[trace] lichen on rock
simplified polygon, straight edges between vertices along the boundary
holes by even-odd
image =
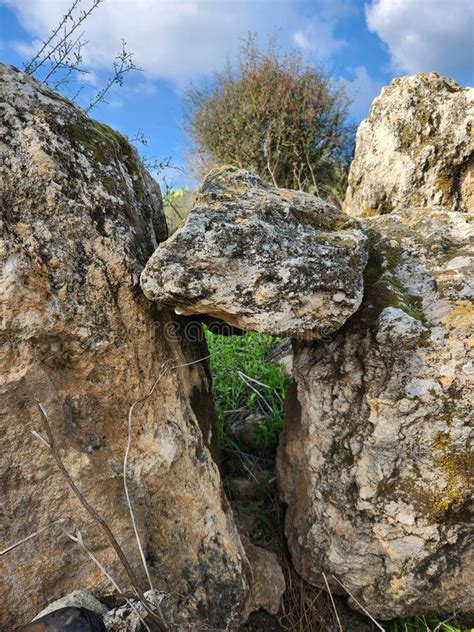
[[[454,171],[457,159],[469,146],[464,111],[454,112],[449,124],[452,138],[447,140],[441,121],[429,142],[434,142],[433,161],[428,163],[422,181],[398,178],[406,169],[407,154],[382,150],[378,137],[379,130],[397,130],[400,117],[412,117],[418,110],[421,98],[431,105],[432,113],[448,112],[468,96],[450,81],[433,75],[397,79],[375,102],[369,118],[360,131],[345,210],[359,216],[372,191],[384,191],[372,205],[375,214],[362,222],[369,237],[369,259],[365,272],[365,297],[358,311],[331,340],[296,343],[292,370],[296,383],[288,402],[288,414],[278,453],[278,477],[283,500],[288,504],[285,532],[296,568],[306,580],[324,587],[322,572],[330,579],[332,590],[344,593],[341,583],[370,614],[384,619],[434,612],[471,612],[474,608],[474,552],[472,495],[474,490],[473,370],[474,216],[460,211],[454,190],[439,196],[432,184],[451,158]],[[422,168],[415,153],[423,150],[421,136],[413,137],[407,150],[414,159],[412,175]],[[416,191],[423,206],[406,206]],[[445,154],[446,142],[451,142],[452,152]],[[436,206],[434,199],[449,206]]]
[[[474,89],[460,87],[456,82],[434,73],[395,78],[373,102],[368,118],[358,128],[356,154],[350,169],[349,184],[344,204],[345,211],[357,217],[365,217],[393,212],[408,207],[442,205],[452,210],[473,211],[471,176],[474,147]]]
[[[159,245],[141,276],[141,285],[146,296],[162,305],[172,307],[178,314],[207,314],[243,329],[278,335],[305,338],[318,338],[339,328],[358,309],[363,293],[363,270],[367,259],[366,238],[356,221],[311,195],[273,187],[249,172],[232,167],[215,170],[209,174],[184,225],[168,240]]]

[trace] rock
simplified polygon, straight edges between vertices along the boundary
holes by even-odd
[[[287,338],[275,343],[270,348],[272,362],[276,365],[281,365],[287,376],[291,377],[292,375],[293,353],[291,339]]]
[[[265,415],[248,411],[244,411],[236,417],[226,428],[227,433],[232,440],[252,453],[258,450],[258,439],[261,432],[260,427],[267,422]]]
[[[5,548],[62,517],[68,530],[79,526],[86,544],[125,591],[131,587],[122,567],[99,528],[84,511],[66,485],[47,448],[31,434],[33,430],[44,434],[36,400],[44,404],[64,463],[85,496],[108,522],[145,588],[146,584],[125,501],[122,474],[127,437],[127,417],[130,403],[148,393],[166,364],[181,365],[208,355],[204,346],[181,335],[186,323],[166,310],[159,312],[141,293],[138,275],[166,232],[159,188],[140,163],[137,154],[125,138],[108,127],[88,118],[81,109],[10,66],[0,66],[0,160],[2,193],[0,254],[2,271],[2,346],[0,412],[2,498],[0,540]],[[209,447],[215,437],[208,368],[205,362],[165,372],[152,396],[134,409],[129,465],[129,489],[139,531],[155,586],[179,601],[174,622],[196,627],[235,627],[248,590],[248,566]],[[79,587],[100,596],[111,590],[108,582],[80,548],[56,525],[2,557],[0,629],[8,629],[30,620],[49,601]]]
[[[56,600],[50,604],[37,615],[33,621],[35,621],[46,615],[59,609],[68,607],[85,608],[90,611],[101,615],[107,613],[107,608],[89,592],[82,590],[76,590],[61,598]]]
[[[113,609],[106,613],[103,619],[106,631],[117,632],[141,632],[145,630],[143,622],[147,623],[147,612],[141,603],[135,599],[131,599],[123,605]],[[162,607],[164,595],[154,590],[148,590],[145,594],[148,603],[154,606]]]
[[[357,134],[357,147],[355,157],[350,169],[349,182],[343,210],[354,216],[363,217],[394,212],[407,207],[442,205],[452,210],[474,211],[474,200],[472,184],[474,164],[474,89],[461,88],[458,84],[435,73],[401,77],[393,80],[374,101],[367,119],[359,127]]]
[[[361,308],[331,340],[295,343],[293,374],[296,382],[287,401],[287,419],[278,451],[277,470],[282,499],[288,504],[285,529],[293,561],[299,573],[312,584],[324,587],[324,572],[334,592],[348,592],[374,616],[383,619],[434,612],[474,611],[474,534],[473,530],[474,412],[472,357],[474,334],[473,302],[474,217],[442,207],[400,208],[402,197],[387,187],[387,200],[393,200],[392,213],[364,220],[370,243],[369,261],[365,273],[366,292]],[[359,135],[356,156],[366,155],[366,168],[373,164],[372,181],[385,183],[378,165],[387,157],[376,154],[366,126]],[[382,107],[384,98],[408,83],[414,90],[422,79],[396,81],[374,105],[369,122]],[[361,213],[357,203],[369,188],[369,174],[352,196],[356,214]],[[448,98],[444,90],[432,97],[435,112],[438,97],[442,105]],[[459,147],[463,146],[462,129],[451,128]],[[393,155],[392,171],[399,174],[400,160]],[[435,152],[441,162],[445,159],[441,147]],[[423,200],[429,190],[420,185]]]
[[[30,624],[19,629],[23,632],[106,632],[106,628],[103,622],[102,616],[86,608],[80,607],[62,607],[36,619]]]
[[[251,591],[246,606],[246,611],[247,615],[256,610],[262,609],[272,615],[276,615],[280,608],[282,597],[286,589],[286,583],[281,566],[275,553],[260,547],[256,546],[248,539],[244,537],[243,542],[247,556],[251,566],[253,578]]]
[[[231,167],[224,167],[209,174],[184,225],[157,248],[141,276],[141,286],[147,297],[163,306],[172,307],[177,314],[207,314],[242,329],[303,338],[318,338],[339,328],[358,309],[363,293],[362,274],[366,261],[366,239],[358,224],[333,207],[308,194],[273,187],[246,171]]]
[[[228,483],[231,495],[235,500],[251,500],[257,498],[259,491],[259,482],[253,478],[235,478],[228,481]]]

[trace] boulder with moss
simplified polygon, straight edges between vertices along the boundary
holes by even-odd
[[[165,309],[159,313],[140,291],[139,274],[166,232],[159,187],[144,169],[137,154],[123,136],[90,118],[79,108],[12,67],[0,66],[0,122],[2,314],[1,413],[2,458],[1,463],[2,493],[0,539],[3,549],[40,530],[40,534],[2,556],[0,629],[9,630],[27,621],[49,602],[75,589],[87,589],[99,596],[113,590],[101,572],[55,522],[61,517],[68,532],[80,528],[85,544],[125,591],[130,587],[127,576],[104,535],[69,490],[46,446],[31,433],[45,433],[37,407],[38,399],[47,409],[58,449],[74,481],[111,528],[145,588],[147,584],[125,501],[122,472],[127,439],[127,417],[130,404],[148,393],[158,377],[158,388],[134,410],[128,471],[129,491],[153,584],[166,594],[168,619],[183,625],[232,629],[237,625],[248,590],[249,571],[246,557],[223,494],[219,473],[210,451],[213,434],[213,408],[207,364],[197,361],[208,353],[198,344],[179,336],[179,318],[172,338],[165,335],[173,315]]]
[[[442,205],[452,210],[474,210],[473,180],[474,164],[474,89],[461,87],[454,81],[433,73],[395,78],[374,101],[367,120],[363,121],[357,132],[357,144],[359,148],[350,169],[349,182],[344,207],[348,213],[361,217],[390,213],[409,206]]]
[[[363,289],[362,273],[367,260],[366,237],[355,220],[309,194],[272,187],[248,171],[231,167],[224,167],[209,174],[184,225],[177,230],[172,237],[158,247],[141,276],[141,285],[146,296],[164,306],[173,308],[177,314],[206,314],[242,329],[272,334],[306,338],[318,338],[337,329],[356,311],[362,299]]]
[[[419,186],[423,207],[403,207],[404,196],[392,190],[392,175],[383,167],[386,157],[368,134],[367,123],[358,137],[353,173],[366,161],[366,174],[346,200],[346,210],[360,215],[360,203],[372,186],[384,191],[392,212],[364,220],[369,239],[369,260],[365,273],[365,297],[359,310],[330,340],[296,343],[293,367],[294,382],[287,406],[287,418],[278,453],[278,477],[283,500],[288,504],[285,529],[294,563],[304,579],[324,587],[324,573],[333,591],[354,595],[353,605],[383,619],[431,612],[448,613],[474,611],[474,503],[474,430],[473,361],[474,327],[474,216],[435,204],[440,200],[453,205],[426,184],[433,178],[428,170]],[[392,112],[393,92],[403,87],[406,102],[418,103],[420,86],[427,92],[426,77],[398,80],[375,101],[369,121],[378,112],[380,126],[389,129],[398,110]],[[435,76],[432,95],[425,94],[435,113],[450,98],[466,98],[466,94]],[[468,147],[467,129],[461,116],[458,129],[452,121],[452,133],[459,147]],[[393,154],[392,172],[403,171],[405,158]],[[433,152],[443,164],[443,142]],[[414,143],[421,142],[414,123]],[[376,212],[387,210],[375,204]]]

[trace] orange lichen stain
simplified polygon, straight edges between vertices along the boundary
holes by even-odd
[[[243,217],[238,217],[237,219],[236,217],[235,223],[239,224],[243,224],[248,222],[249,220],[249,218]]]
[[[474,321],[474,309],[472,303],[467,300],[456,301],[455,305],[448,315],[442,322],[446,324],[450,324],[459,329],[466,330],[471,326]]]
[[[452,385],[453,379],[453,378],[449,376],[443,376],[439,378],[439,382],[441,383],[443,387],[447,388]]]

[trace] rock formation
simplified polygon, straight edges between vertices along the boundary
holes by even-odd
[[[146,587],[124,497],[122,467],[127,439],[127,416],[130,403],[148,393],[156,379],[161,375],[153,395],[134,410],[128,480],[130,493],[154,585],[169,595],[167,608],[176,623],[234,629],[248,591],[248,564],[223,494],[218,470],[209,450],[212,436],[213,408],[206,365],[201,362],[175,369],[171,367],[196,361],[207,353],[196,343],[178,342],[180,329],[170,341],[164,336],[172,315],[165,309],[160,312],[143,296],[138,283],[142,268],[166,233],[159,188],[144,169],[126,139],[106,126],[89,119],[78,107],[11,67],[0,66],[0,121],[2,314],[1,417],[2,454],[1,547],[6,547],[63,517],[68,531],[79,528],[87,545],[123,588],[129,587],[124,571],[105,538],[68,489],[47,448],[31,432],[44,433],[37,407],[37,399],[45,405],[62,458],[81,491],[106,519]],[[29,620],[49,602],[77,588],[90,589],[97,595],[113,590],[95,565],[56,525],[2,557],[0,628],[7,630]]]
[[[471,113],[473,93],[435,74],[397,79],[381,93],[360,129],[344,209],[360,221],[307,194],[272,187],[246,171],[226,166],[210,173],[185,224],[167,241],[159,189],[124,136],[87,117],[79,108],[11,67],[0,66],[0,128],[2,309],[1,428],[3,443],[1,540],[3,549],[38,531],[38,535],[3,556],[1,629],[27,622],[51,601],[77,588],[101,595],[112,590],[98,568],[64,532],[79,529],[88,547],[124,589],[129,581],[112,548],[64,482],[47,447],[32,432],[43,433],[36,400],[45,405],[64,464],[84,494],[106,519],[146,588],[124,494],[123,471],[129,404],[151,392],[134,410],[127,481],[155,592],[149,591],[176,625],[234,630],[253,607],[277,611],[285,581],[273,555],[246,543],[250,566],[225,498],[211,448],[215,439],[214,414],[205,347],[184,336],[185,316],[223,321],[236,328],[289,336],[294,339],[293,385],[287,401],[287,420],[278,455],[278,479],[286,511],[286,537],[297,570],[307,581],[353,596],[354,604],[381,618],[424,613],[474,610],[473,453],[473,215],[473,143]],[[130,610],[118,608],[108,618],[125,620]]]
[[[433,612],[474,611],[473,448],[473,361],[474,319],[473,216],[462,211],[459,184],[463,169],[472,158],[472,141],[464,105],[472,102],[473,94],[434,74],[396,79],[376,100],[359,133],[345,210],[356,215],[377,214],[363,222],[369,236],[369,261],[365,273],[366,292],[360,309],[329,341],[296,343],[293,370],[296,383],[289,398],[287,420],[278,455],[278,475],[283,499],[287,503],[286,534],[296,568],[308,581],[324,587],[323,572],[336,592],[349,591],[372,615],[383,618]],[[410,145],[400,145],[402,131]]]
[[[357,134],[357,145],[365,150],[358,151],[350,168],[349,183],[344,208],[351,215],[362,217],[384,214],[415,206],[441,205],[453,210],[474,210],[472,182],[474,142],[474,97],[472,89],[462,88],[453,81],[434,73],[417,75],[408,79],[403,77],[393,80],[374,101],[368,118],[359,127]]]
[[[147,297],[175,310],[179,314],[207,314],[242,329],[302,338],[318,338],[339,328],[359,306],[363,291],[362,272],[366,262],[366,238],[356,222],[333,207],[308,194],[275,188],[246,171],[231,167],[215,170],[209,174],[184,225],[168,240],[158,247],[141,276],[141,285]]]

